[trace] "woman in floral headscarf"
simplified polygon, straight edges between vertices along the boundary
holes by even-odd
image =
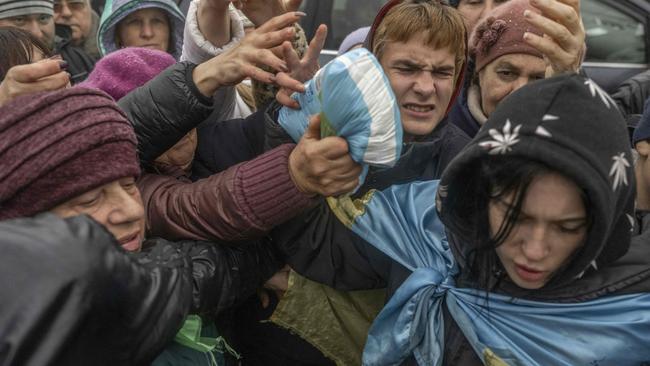
[[[530,82],[565,72],[576,72],[581,64],[584,47],[584,32],[579,14],[579,8],[564,0],[555,0],[546,4],[535,4],[535,8],[527,0],[511,0],[493,9],[477,23],[470,38],[470,64],[464,88],[449,115],[449,120],[463,130],[468,136],[473,137],[501,101],[513,92]],[[552,36],[542,37],[543,33]]]

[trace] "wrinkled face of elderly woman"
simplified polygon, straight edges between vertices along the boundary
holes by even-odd
[[[496,248],[497,255],[512,282],[524,289],[540,289],[570,262],[574,254],[585,244],[588,222],[584,201],[579,188],[574,182],[557,173],[547,173],[536,177],[530,184],[523,199],[520,213],[513,224],[512,229],[502,244]],[[498,232],[507,216],[507,212],[514,205],[515,194],[511,193],[490,201],[488,210],[490,229],[493,236]]]
[[[93,189],[69,200],[54,208],[50,211],[63,218],[86,214],[106,227],[115,237],[123,248],[128,251],[140,251],[145,233],[145,215],[144,206],[134,177],[124,177]]]
[[[543,58],[537,57],[532,55],[519,53],[521,54],[507,54],[497,58],[483,68],[478,75],[481,99],[481,108],[485,116],[489,117],[494,111],[499,103],[510,94],[529,83],[538,80],[544,79],[545,76],[546,64]]]

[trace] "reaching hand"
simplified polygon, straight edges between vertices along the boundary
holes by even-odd
[[[529,23],[544,32],[543,38],[532,33],[526,33],[524,37],[525,41],[540,51],[544,56],[547,63],[547,77],[567,72],[578,72],[585,52],[585,32],[580,13],[580,0],[530,0],[530,4],[541,11],[541,15],[529,10],[523,14]]]
[[[320,130],[320,117],[317,115],[312,117],[309,125],[301,139],[289,157],[289,170],[291,177],[296,185],[302,192],[313,195],[318,194],[326,197],[340,195],[351,191],[358,185],[361,167],[350,158],[347,142],[341,137],[326,137],[321,139]]]
[[[193,78],[200,91],[205,95],[212,95],[218,87],[235,85],[248,77],[266,83],[273,83],[276,79],[274,74],[264,71],[260,66],[265,65],[277,71],[289,71],[286,62],[274,54],[270,49],[280,45],[284,42],[293,39],[296,31],[292,25],[300,19],[302,13],[290,12],[274,18],[244,37],[241,43],[208,61],[199,65],[194,69]]]
[[[4,105],[16,97],[37,92],[50,91],[61,89],[69,85],[70,81],[70,75],[63,70],[64,61],[48,59],[35,63],[15,66],[9,69],[4,79],[0,85],[0,106]]]
[[[281,72],[277,74],[277,84],[281,87],[276,96],[277,101],[286,106],[296,109],[300,108],[297,102],[290,97],[293,92],[304,92],[304,87],[303,83],[313,78],[319,69],[318,59],[325,42],[327,35],[327,27],[324,25],[320,25],[317,30],[302,60],[299,59],[297,54],[290,44],[284,43],[282,47],[285,60],[289,68],[289,73]]]

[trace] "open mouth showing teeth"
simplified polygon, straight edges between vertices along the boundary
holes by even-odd
[[[404,106],[406,109],[419,113],[424,113],[432,111],[435,108],[432,106],[420,106],[408,104]]]

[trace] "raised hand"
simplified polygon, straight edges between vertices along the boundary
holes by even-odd
[[[276,96],[277,101],[286,106],[297,109],[300,108],[297,102],[290,97],[293,92],[304,92],[304,87],[303,83],[313,78],[319,69],[318,58],[323,47],[327,36],[327,27],[324,25],[320,25],[317,30],[303,58],[299,59],[297,54],[290,45],[292,44],[284,43],[282,47],[284,58],[289,68],[289,73],[281,72],[277,74],[277,84],[281,87]]]
[[[9,69],[4,79],[0,85],[0,106],[4,105],[16,97],[37,92],[50,91],[61,89],[69,86],[70,80],[70,75],[64,71],[66,65],[65,61],[59,60],[48,59],[34,63],[15,66]]]
[[[288,71],[287,63],[270,50],[294,38],[295,32],[293,24],[299,20],[303,13],[291,12],[273,18],[252,32],[245,36],[241,43],[208,61],[199,65],[194,69],[193,78],[199,90],[205,95],[212,95],[218,87],[235,85],[248,77],[266,83],[272,83],[276,81],[275,74],[263,70],[260,66],[265,65],[278,72],[284,72]]]
[[[530,4],[541,12],[541,15],[527,9],[524,15],[528,22],[539,29],[544,33],[543,37],[530,33],[524,34],[524,40],[537,49],[543,54],[548,65],[546,73],[547,77],[567,72],[578,72],[585,52],[585,32],[580,13],[580,0],[530,0]]]

